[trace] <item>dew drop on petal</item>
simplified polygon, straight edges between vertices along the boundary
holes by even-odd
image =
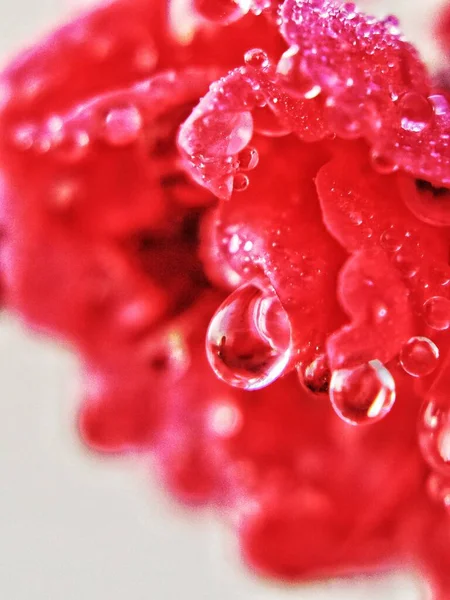
[[[267,386],[283,374],[290,360],[291,354],[291,330],[289,318],[273,290],[269,288],[264,288],[257,283],[251,282],[243,285],[230,295],[220,307],[210,322],[207,334],[206,346],[208,359],[217,376],[230,385],[249,390],[257,389]]]
[[[371,160],[373,168],[380,174],[389,174],[393,173],[398,170],[398,165],[384,155],[379,153],[372,149],[371,156]]]
[[[380,237],[380,243],[384,250],[394,253],[399,251],[402,247],[405,240],[405,236],[404,233],[393,227],[391,227],[383,232]]]
[[[433,501],[440,505],[446,510],[450,512],[450,478],[444,476],[439,473],[434,473],[434,472],[429,475],[426,486],[428,494]]]
[[[434,371],[438,365],[439,355],[439,349],[431,340],[425,337],[416,336],[409,339],[402,349],[399,356],[400,363],[406,373],[414,377],[423,377],[428,375]]]
[[[326,355],[321,354],[304,368],[300,368],[298,369],[300,381],[304,386],[308,390],[314,394],[328,393],[329,389],[331,373]]]
[[[209,113],[198,118],[193,121],[188,120],[181,128],[178,140],[180,147],[189,155],[202,155],[208,157],[223,157],[235,155],[242,151],[251,140],[253,133],[253,121],[251,113],[246,111],[240,112],[219,111],[214,113]]]
[[[249,180],[248,176],[242,173],[237,173],[234,178],[233,181],[233,191],[239,192],[243,192],[244,191],[248,188],[249,184]]]
[[[415,92],[406,92],[398,101],[398,105],[400,113],[401,123],[401,127],[407,131],[418,133],[425,129],[431,122],[433,117],[433,108],[429,101],[423,96]]]
[[[426,301],[423,306],[423,314],[426,324],[433,329],[440,331],[448,329],[450,325],[450,300],[441,296],[434,296]]]
[[[446,227],[450,226],[450,189],[443,187],[435,187],[427,181],[418,179],[414,182],[408,182],[404,184],[402,198],[405,204],[414,215],[423,222],[436,226]]]
[[[270,65],[269,59],[266,53],[262,50],[258,48],[254,48],[246,52],[244,56],[245,63],[249,66],[256,69],[267,69]]]
[[[421,410],[418,427],[419,444],[424,458],[431,467],[443,475],[450,476],[450,406],[439,404],[433,400],[425,402]]]
[[[123,146],[134,142],[137,138],[142,128],[143,123],[141,114],[137,107],[133,106],[125,106],[111,109],[105,118],[104,133],[105,140],[113,146]]]
[[[281,57],[277,67],[277,77],[284,90],[292,96],[301,99],[312,99],[318,96],[321,92],[321,87],[308,76],[301,72],[301,68],[302,54],[297,46],[291,46]]]
[[[379,360],[372,360],[367,363],[350,368],[335,370],[332,374],[330,385],[330,398],[333,408],[340,418],[352,425],[359,425],[373,423],[383,418],[391,409],[395,400],[395,382],[391,374]]]
[[[251,3],[246,1],[238,2],[234,0],[194,0],[194,7],[197,13],[206,20],[222,25],[226,25],[234,22],[242,18],[250,9]]]
[[[243,171],[249,171],[254,169],[258,165],[259,159],[259,155],[257,149],[250,146],[243,149],[238,156],[239,165],[239,169]]]

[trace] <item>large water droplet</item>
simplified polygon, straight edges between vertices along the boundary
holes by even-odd
[[[450,300],[444,297],[439,296],[435,296],[430,298],[424,303],[423,308],[424,319],[428,326],[436,330],[440,331],[448,329],[450,325]]]
[[[439,358],[439,349],[431,340],[425,337],[416,336],[409,339],[407,343],[403,347],[400,354],[400,363],[404,370],[410,375],[416,377],[423,377],[428,375],[436,369]]]
[[[415,92],[408,92],[399,99],[398,104],[400,112],[401,126],[404,130],[412,132],[419,133],[429,125],[433,117],[433,110],[432,106],[425,97]]]
[[[202,155],[206,157],[224,157],[236,155],[244,149],[251,140],[253,133],[253,119],[251,113],[246,111],[242,112],[219,111],[204,115],[193,121],[188,120],[182,127],[178,138],[178,142],[182,149],[189,155]]]
[[[197,13],[206,20],[224,25],[232,23],[240,19],[250,10],[251,2],[248,0],[234,1],[236,0],[194,0],[194,7]]]
[[[330,384],[330,397],[332,405],[337,414],[345,421],[353,425],[373,423],[383,418],[391,409],[395,400],[395,382],[391,374],[379,360],[372,360],[367,363],[350,368],[340,369],[333,372]]]
[[[134,106],[124,106],[110,110],[106,116],[104,130],[104,136],[107,142],[114,146],[124,146],[134,142],[137,138],[142,128],[143,123],[140,111]]]
[[[407,180],[402,183],[402,198],[405,204],[412,213],[419,219],[424,222],[435,226],[446,227],[450,226],[450,189],[443,187],[435,187],[429,181],[419,179],[414,182]]]
[[[321,87],[308,76],[303,73],[301,69],[301,64],[303,59],[303,55],[297,46],[292,46],[283,54],[277,66],[277,71],[278,79],[285,90],[292,96],[301,99],[313,99],[321,93]]]
[[[233,386],[249,390],[258,389],[268,385],[282,375],[288,365],[291,355],[291,329],[289,319],[277,296],[271,288],[265,288],[254,281],[240,287],[228,297],[215,314],[209,326],[206,345],[208,359],[216,374],[227,383]]]
[[[433,401],[428,401],[423,404],[419,421],[419,443],[424,458],[432,468],[444,475],[450,476],[450,406],[439,404]]]

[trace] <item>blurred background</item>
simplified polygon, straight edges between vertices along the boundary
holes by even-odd
[[[382,597],[392,600],[415,600],[422,597],[423,588],[412,573],[396,573],[377,578],[371,577],[284,588],[253,577],[240,562],[231,532],[204,511],[198,514],[180,509],[159,491],[147,466],[125,459],[107,459],[88,453],[79,442],[73,426],[77,395],[77,361],[54,344],[24,329],[13,319],[2,317],[0,324],[0,371],[1,393],[0,446],[0,600],[121,600],[125,598],[165,600],[180,598],[187,600],[329,600],[369,600]],[[88,3],[72,0],[3,0],[0,4],[0,62],[4,63],[14,51],[32,42],[40,34]],[[433,37],[432,22],[444,0],[360,0],[359,4],[376,13],[392,12],[401,18],[404,31],[418,46],[426,60],[436,68],[441,59],[438,47]]]

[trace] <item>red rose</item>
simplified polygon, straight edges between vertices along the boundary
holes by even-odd
[[[359,12],[353,4],[337,5],[328,0],[285,0],[284,4],[198,0],[184,7],[140,0],[116,0],[64,27],[14,61],[1,75],[0,158],[3,176],[3,296],[5,307],[68,343],[84,360],[85,396],[79,415],[80,434],[91,447],[104,452],[153,452],[166,485],[184,502],[213,505],[236,526],[245,558],[260,571],[288,579],[354,572],[408,562],[427,571],[438,599],[448,595],[450,473],[449,325],[450,95],[435,88],[415,49],[403,40],[394,17],[378,21]]]

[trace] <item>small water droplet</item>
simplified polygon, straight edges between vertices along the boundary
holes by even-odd
[[[408,92],[399,98],[398,103],[401,121],[401,127],[407,131],[418,133],[425,129],[431,122],[433,117],[433,108],[429,101],[423,96],[415,92]]]
[[[239,169],[243,171],[249,171],[254,169],[258,165],[259,159],[259,155],[257,149],[250,146],[243,149],[243,151],[239,153],[238,157],[239,165]]]
[[[330,385],[330,399],[335,412],[345,421],[353,425],[373,423],[383,418],[391,409],[395,400],[395,382],[391,374],[379,360],[372,360],[367,363],[350,368],[339,369],[332,373]]]
[[[394,263],[401,273],[402,276],[409,279],[417,275],[419,271],[420,267],[419,260],[410,252],[406,250],[401,249],[394,255],[393,260]]]
[[[449,477],[443,476],[439,473],[431,473],[428,478],[426,486],[427,487],[427,491],[431,499],[441,506],[446,510],[450,512],[450,481]]]
[[[86,131],[77,129],[77,130],[69,132],[64,135],[55,149],[58,159],[63,162],[73,164],[78,162],[85,158],[88,155],[90,147],[90,137]]]
[[[402,349],[399,356],[400,363],[404,370],[410,375],[414,377],[423,377],[428,375],[434,371],[438,365],[439,355],[439,349],[431,340],[425,337],[416,336],[409,339]]]
[[[233,183],[233,191],[238,192],[242,192],[246,190],[248,188],[249,184],[249,180],[248,176],[242,173],[237,173],[234,178]]]
[[[254,49],[247,51],[244,56],[245,63],[249,66],[256,69],[267,69],[270,65],[270,63],[267,54],[262,50],[258,48],[254,48]]]
[[[301,383],[306,387],[306,389],[315,394],[328,393],[329,390],[331,374],[328,362],[327,356],[323,354],[318,356],[309,364],[304,368],[298,368]]]
[[[394,253],[398,251],[402,248],[404,241],[405,237],[404,232],[399,231],[396,227],[391,227],[383,232],[380,237],[380,241],[381,245],[386,251]]]
[[[422,407],[418,426],[419,444],[424,458],[431,467],[444,475],[450,475],[450,406],[446,405],[441,405],[433,401],[426,401]]]
[[[423,306],[423,314],[426,324],[433,329],[440,331],[448,329],[450,325],[450,300],[444,297],[438,296],[434,296],[426,301]]]
[[[372,150],[371,155],[371,160],[373,168],[380,174],[390,174],[396,172],[398,169],[398,165],[396,164],[390,159],[374,150]]]
[[[262,287],[259,283],[251,282],[242,286],[228,297],[215,314],[208,328],[206,348],[209,361],[217,376],[230,385],[248,390],[257,389],[267,386],[283,374],[290,360],[291,354],[291,331],[289,319],[283,307],[272,289]]]
[[[356,113],[354,114],[353,109],[340,104],[334,97],[329,97],[326,102],[327,117],[333,132],[338,136],[344,139],[356,139],[360,137],[362,132],[361,127],[361,123]]]
[[[125,106],[112,109],[108,112],[105,120],[104,135],[107,142],[114,146],[123,146],[134,142],[137,138],[142,128],[143,123],[141,114],[137,107],[133,106]]]

